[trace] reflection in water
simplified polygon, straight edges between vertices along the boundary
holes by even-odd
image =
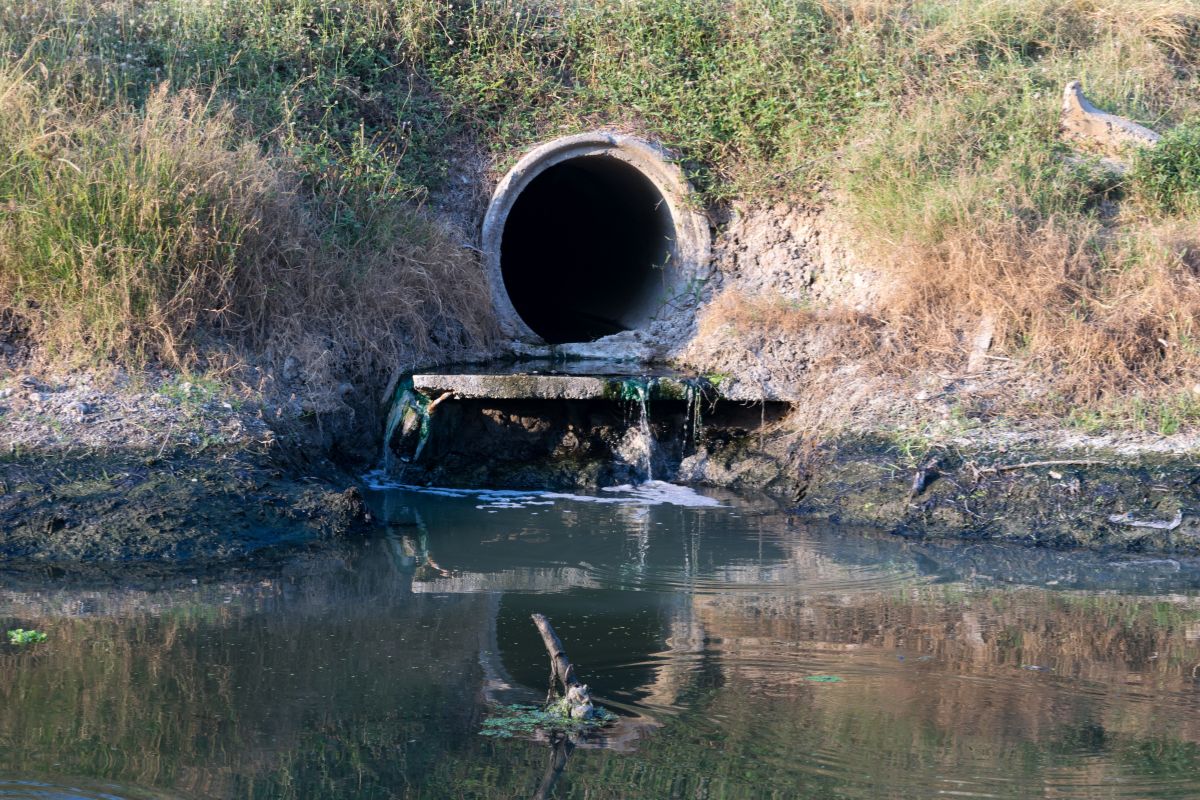
[[[375,498],[391,525],[385,534],[346,553],[293,565],[282,571],[169,587],[118,590],[29,584],[28,578],[0,580],[0,624],[46,630],[47,644],[0,654],[0,797],[368,797],[914,797],[945,793],[972,797],[1189,798],[1200,796],[1200,572],[1195,563],[1150,559],[1112,564],[1094,556],[979,545],[932,545],[801,523],[765,507],[722,496],[720,506],[646,502],[597,503],[562,497],[497,505],[468,494],[449,496],[392,491]],[[490,702],[529,702],[545,695],[546,655],[528,614],[548,613],[587,683],[623,721],[583,746],[477,736]]]

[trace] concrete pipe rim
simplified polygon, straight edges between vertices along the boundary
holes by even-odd
[[[504,256],[505,231],[512,215],[524,193],[557,167],[603,169],[608,172],[632,171],[621,180],[631,180],[634,172],[656,193],[662,230],[668,234],[663,248],[667,258],[661,268],[661,302],[656,303],[643,288],[642,297],[632,298],[627,321],[631,330],[642,330],[667,301],[684,296],[697,280],[705,279],[709,267],[711,240],[707,219],[696,207],[693,188],[665,149],[646,140],[619,133],[596,131],[557,138],[539,145],[524,155],[497,184],[487,209],[482,228],[481,246],[494,309],[503,332],[518,342],[535,345],[553,344],[527,323],[518,310],[506,284]],[[587,342],[603,336],[592,336],[581,340],[561,339],[556,343]],[[603,162],[588,159],[610,159]]]

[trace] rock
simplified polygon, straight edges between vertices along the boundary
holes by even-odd
[[[76,421],[81,422],[85,421],[88,415],[92,414],[95,410],[94,406],[86,402],[80,401],[75,401],[67,404],[64,408],[64,411],[73,417]]]
[[[1071,81],[1064,89],[1060,126],[1063,137],[1090,149],[1098,150],[1108,156],[1122,156],[1131,146],[1140,147],[1154,146],[1161,138],[1160,134],[1125,118],[1098,109],[1084,96],[1080,81]]]
[[[293,356],[289,356],[285,361],[282,368],[281,375],[284,381],[289,383],[294,381],[299,377],[300,367],[300,361]]]

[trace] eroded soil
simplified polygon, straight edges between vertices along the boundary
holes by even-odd
[[[319,546],[368,530],[371,521],[351,478],[333,473],[308,476],[273,466],[243,453],[157,455],[153,453],[126,451],[102,453],[11,458],[0,461],[0,557],[8,564],[126,564],[188,570],[217,565],[269,560],[286,553]]]

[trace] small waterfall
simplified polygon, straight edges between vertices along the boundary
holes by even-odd
[[[656,444],[650,424],[649,397],[652,385],[651,380],[630,378],[621,382],[621,398],[635,408],[637,415],[636,426],[631,426],[621,442],[618,453],[622,460],[634,467],[641,482],[654,481],[653,466]]]
[[[639,465],[642,469],[646,482],[653,481],[653,453],[655,444],[649,422],[649,414],[646,396],[647,392],[643,392],[639,400],[639,421],[638,425],[639,439],[641,444],[642,460]]]
[[[702,407],[705,396],[705,390],[710,388],[711,384],[703,378],[685,380],[685,415],[683,431],[683,443],[686,447],[689,440],[689,432],[692,446],[696,448],[700,446],[703,434],[702,421]]]

